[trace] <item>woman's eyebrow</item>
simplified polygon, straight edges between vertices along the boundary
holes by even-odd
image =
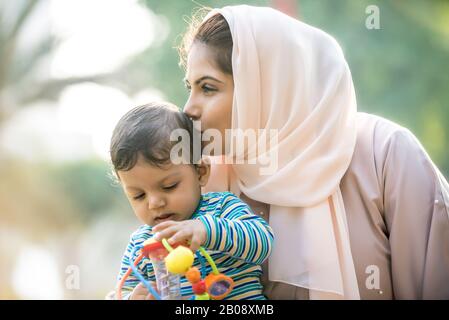
[[[225,83],[211,76],[204,76],[200,78],[195,81],[196,86],[197,85],[204,80],[210,80],[215,81],[221,83]],[[187,78],[184,78],[184,82],[188,84],[189,84],[189,82]]]

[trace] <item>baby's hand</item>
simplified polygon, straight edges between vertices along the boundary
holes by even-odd
[[[130,297],[130,300],[156,300],[154,296],[150,293],[149,292],[145,286],[141,283],[139,283],[134,289]],[[156,287],[154,283],[151,283],[151,284],[156,290]]]
[[[166,238],[170,244],[187,242],[190,243],[190,249],[194,252],[199,249],[200,246],[203,245],[206,240],[207,235],[207,231],[204,225],[201,221],[197,220],[185,220],[183,221],[166,221],[159,224],[154,227],[153,230],[156,234],[155,235],[155,240],[160,241],[164,238]]]

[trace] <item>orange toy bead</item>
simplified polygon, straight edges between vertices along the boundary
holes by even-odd
[[[199,282],[201,279],[201,274],[197,267],[191,267],[185,274],[186,277],[189,282],[193,284]]]
[[[209,274],[205,279],[207,291],[212,300],[221,300],[227,296],[232,290],[234,286],[234,281],[229,277],[222,274]]]

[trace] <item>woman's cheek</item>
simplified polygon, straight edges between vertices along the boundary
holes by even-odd
[[[205,119],[205,124],[207,127],[208,128],[221,130],[223,126],[223,119],[224,121],[223,115],[220,111],[219,109],[215,109],[209,111]]]

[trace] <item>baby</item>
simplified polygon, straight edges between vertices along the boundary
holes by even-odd
[[[141,247],[143,242],[153,237],[157,240],[167,239],[170,244],[179,243],[188,243],[194,252],[202,245],[215,261],[219,271],[233,279],[235,286],[225,299],[266,299],[262,292],[261,277],[263,261],[270,255],[273,239],[273,231],[264,220],[253,213],[249,207],[236,196],[229,192],[213,192],[202,194],[200,189],[207,184],[211,166],[202,159],[195,159],[193,152],[184,153],[182,164],[173,160],[172,147],[179,141],[170,141],[170,135],[174,130],[183,129],[189,133],[189,146],[193,151],[193,123],[185,114],[169,103],[153,103],[132,109],[121,118],[113,132],[110,151],[113,167],[134,212],[143,225],[132,234],[128,245],[124,254],[118,279],[122,278],[128,269],[130,261],[135,261],[138,253],[131,257],[136,247]],[[135,276],[131,274],[124,284],[122,293],[125,299],[155,299]],[[154,270],[150,261],[144,257],[136,267],[147,281],[155,282]],[[191,285],[183,275],[181,279],[181,296],[188,298],[193,295]],[[200,262],[196,257],[192,265],[201,268]],[[206,274],[211,273],[211,267],[207,266]]]

